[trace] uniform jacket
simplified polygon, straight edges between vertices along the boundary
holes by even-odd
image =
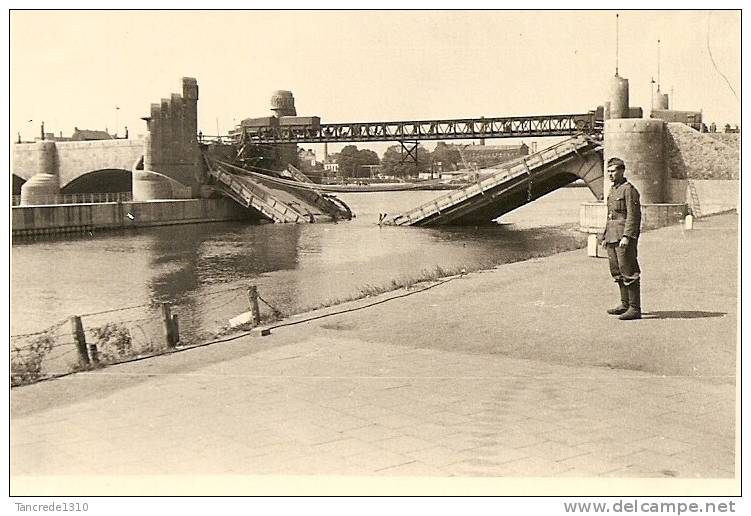
[[[606,226],[603,236],[604,243],[615,243],[620,241],[623,236],[633,239],[637,239],[640,233],[641,215],[640,196],[638,190],[631,184],[627,180],[619,185],[611,187],[607,200],[608,212]]]

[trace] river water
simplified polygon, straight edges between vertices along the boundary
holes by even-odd
[[[356,295],[364,287],[389,285],[393,279],[410,279],[437,268],[485,268],[580,246],[585,238],[576,233],[580,203],[593,198],[587,188],[562,188],[501,218],[498,225],[485,228],[434,228],[378,227],[378,213],[395,214],[445,193],[430,191],[338,194],[358,216],[354,220],[337,224],[289,225],[231,222],[160,227],[13,244],[11,251],[11,334],[39,331],[66,317],[158,301],[173,303],[180,318],[181,334],[212,333],[226,324],[229,318],[249,309],[245,290],[226,290],[256,284],[262,297],[284,314],[296,313],[323,303]]]

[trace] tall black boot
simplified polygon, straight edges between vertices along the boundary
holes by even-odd
[[[641,319],[640,285],[640,281],[638,280],[625,287],[628,289],[629,301],[629,306],[626,312],[619,316],[619,320],[630,320]]]
[[[617,281],[620,291],[621,303],[619,306],[607,310],[607,313],[611,315],[619,315],[623,314],[628,310],[629,304],[629,295],[627,287],[623,283],[622,281]]]

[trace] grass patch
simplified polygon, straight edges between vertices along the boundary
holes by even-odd
[[[55,338],[53,329],[50,330],[36,336],[23,348],[13,345],[11,349],[11,358],[10,362],[11,376],[11,386],[16,386],[29,384],[38,381],[43,375],[43,363],[45,358],[55,345]]]

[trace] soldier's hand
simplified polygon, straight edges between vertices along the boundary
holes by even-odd
[[[628,246],[629,242],[629,241],[628,237],[624,236],[622,238],[619,243],[619,247],[624,247]]]

